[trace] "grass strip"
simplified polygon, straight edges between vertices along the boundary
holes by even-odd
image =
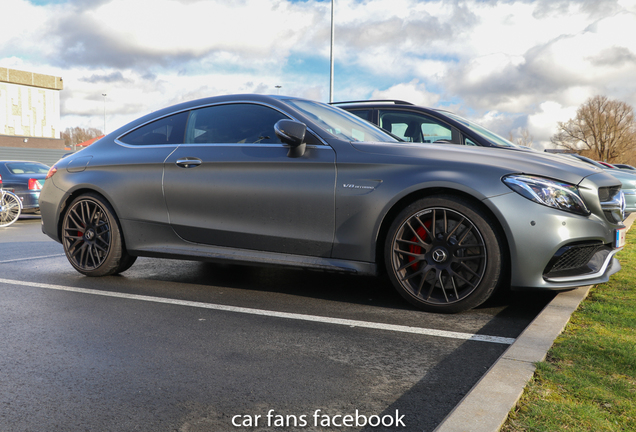
[[[539,363],[533,379],[526,388],[518,404],[511,412],[501,432],[608,431],[636,431],[636,245],[636,228],[627,233],[627,246],[617,255],[623,269],[612,277],[608,283],[595,286],[571,318],[563,333],[558,337],[548,353],[545,361]]]

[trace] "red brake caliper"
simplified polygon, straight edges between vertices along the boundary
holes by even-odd
[[[424,227],[420,227],[416,231],[419,238],[423,241],[425,241],[427,237],[427,233]],[[422,250],[421,246],[411,245],[409,247],[409,252],[416,254],[421,254],[421,250]],[[430,229],[431,225],[431,221],[427,220],[424,224],[426,229]],[[416,271],[418,270],[419,264],[418,262],[411,267]],[[418,237],[414,235],[411,240],[413,242],[419,242]],[[407,261],[411,262],[415,260],[415,257],[409,256]]]

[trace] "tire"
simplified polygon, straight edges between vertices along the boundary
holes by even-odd
[[[123,272],[127,270],[136,262],[137,256],[133,256],[126,253],[124,254],[123,254],[122,258],[118,267],[115,271],[114,274],[118,274]]]
[[[80,196],[73,200],[63,217],[62,226],[62,242],[67,259],[77,271],[87,276],[103,276],[116,274],[127,270],[134,262],[136,257],[130,256],[125,250],[122,232],[114,211],[108,202],[99,195],[88,193]]]
[[[481,304],[491,296],[498,284],[502,274],[502,242],[493,224],[485,213],[469,201],[452,195],[437,195],[418,200],[399,213],[388,231],[384,254],[387,273],[397,291],[412,304],[425,311],[447,313],[455,313],[471,309]]]

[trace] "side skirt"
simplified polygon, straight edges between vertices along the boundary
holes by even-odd
[[[323,271],[363,275],[378,275],[378,269],[375,263],[280,253],[206,245],[186,241],[177,236],[170,226],[166,224],[149,223],[127,220],[120,220],[125,236],[126,246],[128,253],[135,256],[139,256],[223,263],[233,262],[247,265],[266,266],[278,266],[292,268],[302,268]]]
[[[128,251],[133,255],[150,257],[224,263],[231,262],[259,266],[276,266],[292,268],[303,268],[322,271],[364,275],[377,275],[376,264],[360,262],[295,255],[239,249],[192,244],[185,248],[171,246],[151,248],[141,248]]]

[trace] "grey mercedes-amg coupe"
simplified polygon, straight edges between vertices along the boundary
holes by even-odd
[[[43,232],[62,244],[72,267],[88,276],[112,275],[127,270],[139,256],[286,266],[361,274],[387,273],[395,288],[412,304],[427,311],[458,312],[483,304],[498,286],[558,290],[605,282],[621,268],[614,255],[624,245],[623,198],[619,181],[602,170],[524,150],[404,142],[345,110],[309,100],[281,96],[231,95],[191,101],[151,113],[115,131],[85,149],[61,160],[50,169],[40,199]]]

